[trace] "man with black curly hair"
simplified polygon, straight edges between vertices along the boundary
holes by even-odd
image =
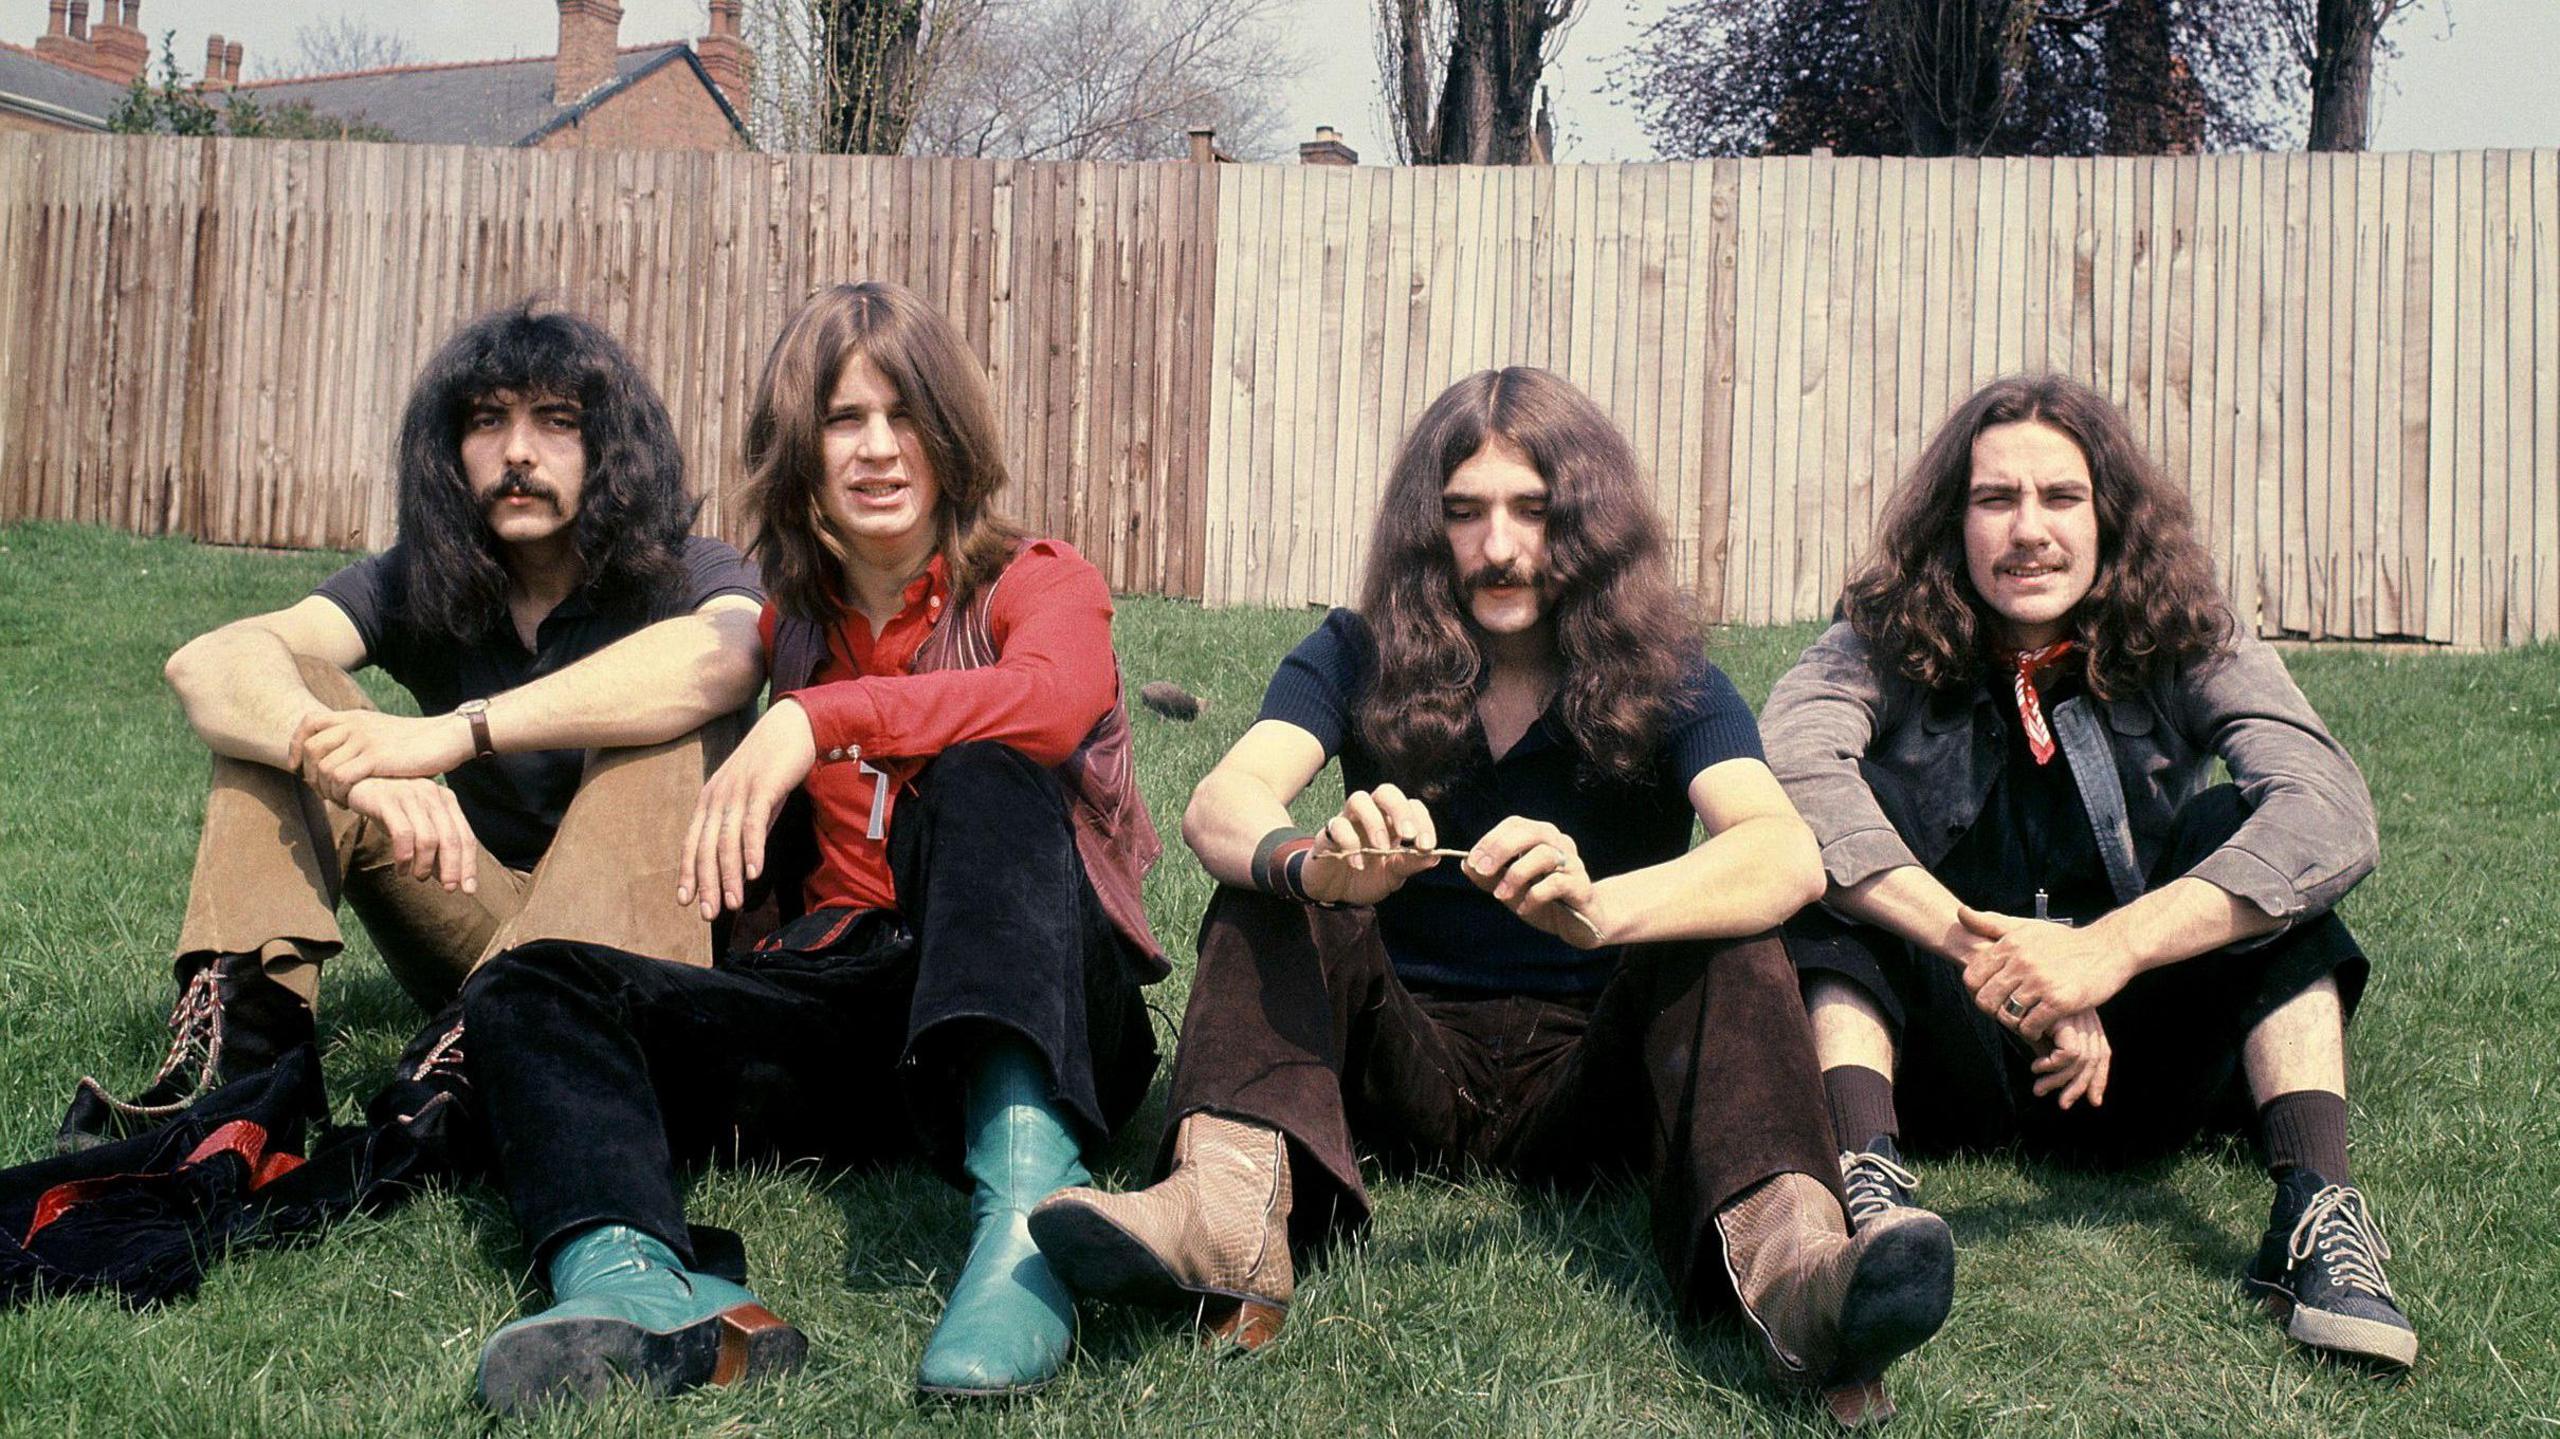
[[[206,1089],[261,1068],[313,1034],[318,971],[342,946],[336,903],[350,900],[399,983],[427,1011],[444,1006],[480,958],[519,940],[566,936],[707,963],[708,925],[667,901],[689,802],[707,773],[705,726],[749,704],[762,678],[757,575],[731,545],[688,534],[697,513],[667,410],[619,344],[593,322],[526,302],[475,318],[433,354],[407,402],[396,450],[399,538],[392,548],[339,571],[296,605],[225,624],[177,650],[165,673],[213,758],[210,796],[177,954],[173,1042],[154,1081],[130,1103],[84,1079],[59,1138],[71,1150],[177,1115]],[[351,677],[371,663],[413,695],[422,718],[377,712]]]
[[[1962,404],[1932,441],[1884,515],[1873,556],[1847,586],[1837,621],[1775,686],[1763,717],[1769,764],[1822,844],[1828,893],[1787,927],[1814,1029],[1854,1221],[1866,1225],[1907,1215],[1916,1181],[1900,1150],[2024,1147],[2074,1162],[2123,1165],[2181,1147],[2203,1130],[2242,1130],[2257,1139],[2275,1188],[2269,1227],[2246,1278],[2305,1346],[2396,1367],[2412,1363],[2419,1342],[2381,1270],[2389,1248],[2348,1168],[2344,1030],[2364,987],[2368,961],[2331,907],[2374,866],[2379,843],[2366,782],[2270,650],[2236,624],[2177,482],[2152,465],[2117,407],[2080,381],[2046,374],[1995,380]]]

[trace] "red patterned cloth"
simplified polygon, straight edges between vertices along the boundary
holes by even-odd
[[[2076,642],[2065,640],[2041,648],[2014,652],[2011,659],[2014,675],[2013,689],[2021,720],[2033,757],[2039,766],[2048,763],[2056,751],[2056,746],[2036,685],[2036,675],[2072,654],[2077,649]]]

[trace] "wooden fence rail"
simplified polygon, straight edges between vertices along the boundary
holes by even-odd
[[[1791,159],[1509,169],[1349,169],[652,154],[0,135],[0,518],[59,517],[257,545],[377,547],[391,538],[386,460],[402,394],[438,337],[474,311],[537,290],[596,316],[632,344],[675,412],[714,528],[734,533],[739,436],[761,355],[790,309],[818,284],[866,276],[910,283],[948,309],[994,374],[1024,518],[1084,548],[1117,588],[1235,603],[1327,603],[1351,597],[1381,479],[1404,427],[1447,382],[1488,364],[1543,364],[1582,384],[1628,429],[1650,470],[1681,568],[1719,619],[1764,623],[1825,614],[1897,476],[1950,407],[1991,375],[2051,367],[2084,377],[2126,407],[2153,453],[2186,481],[2234,599],[2262,632],[2494,645],[2560,637],[2560,152],[2066,160]]]

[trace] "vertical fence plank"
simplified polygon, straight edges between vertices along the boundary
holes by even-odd
[[[2508,346],[2503,362],[2492,356],[2492,365],[2504,371],[2507,403],[2503,417],[2493,416],[2492,422],[2503,432],[2507,489],[2500,594],[2504,624],[2486,638],[2492,644],[2521,645],[2534,637],[2536,496],[2560,483],[2560,471],[2536,471],[2533,404],[2537,364],[2547,368],[2551,335],[2536,336],[2534,200],[2530,151],[2509,151],[2498,156],[2505,169],[2506,188],[2503,243],[2506,261],[2503,273],[2490,273],[2481,303],[2507,312]]]
[[[2535,509],[2534,638],[2543,641],[2560,640],[2560,150],[2544,149],[2532,152],[2530,189],[2534,199],[2531,251],[2536,261],[2533,283],[2535,326],[2533,373],[2535,396]]]

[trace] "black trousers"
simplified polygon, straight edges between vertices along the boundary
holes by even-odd
[[[2364,987],[2368,961],[2334,913],[2298,923],[2262,945],[2211,952],[2139,975],[2097,1011],[2113,1049],[2107,1102],[2063,1112],[2051,1097],[2034,1096],[2030,1056],[2005,1027],[1976,1007],[1957,966],[1878,928],[1852,923],[1812,906],[1785,926],[1786,945],[1807,985],[1822,977],[1844,981],[1866,994],[1883,1014],[1897,1050],[1896,1100],[1905,1148],[1921,1150],[1983,1149],[2013,1144],[2083,1162],[2131,1164],[2175,1150],[2205,1132],[2247,1132],[2254,1113],[2240,1060],[2245,1038],[2262,1020],[2323,977],[2334,977],[2345,1014],[2351,1019]],[[2154,889],[2182,875],[2231,837],[2251,813],[2238,789],[2224,784],[2204,791],[2180,809],[2170,842],[2147,882]]]
[[[1395,977],[1371,909],[1320,910],[1232,887],[1219,889],[1201,928],[1199,960],[1171,1085],[1167,1140],[1184,1115],[1207,1110],[1277,1128],[1292,1141],[1293,1241],[1308,1246],[1366,1220],[1370,1209],[1354,1149],[1369,1148],[1395,1161],[1449,1167],[1473,1161],[1542,1181],[1587,1182],[1597,1171],[1634,1171],[1649,1178],[1656,1254],[1684,1303],[1728,1296],[1712,1214],[1755,1183],[1781,1172],[1807,1172],[1838,1191],[1836,1152],[1795,976],[1776,938],[1636,946],[1600,994],[1580,1001],[1528,996],[1416,995]]]
[[[1132,963],[1086,878],[1073,841],[1065,793],[1049,771],[1008,747],[979,742],[949,749],[922,772],[891,825],[890,852],[900,910],[822,909],[704,970],[597,946],[547,940],[506,952],[482,966],[464,989],[471,1074],[485,1106],[498,1171],[528,1246],[540,1261],[558,1241],[599,1223],[629,1224],[691,1259],[675,1167],[680,1159],[741,1153],[857,1160],[918,1151],[961,1186],[960,1068],[991,1031],[1021,1036],[1047,1060],[1060,1110],[1092,1141],[1112,1131],[1137,1107],[1157,1059]]]

